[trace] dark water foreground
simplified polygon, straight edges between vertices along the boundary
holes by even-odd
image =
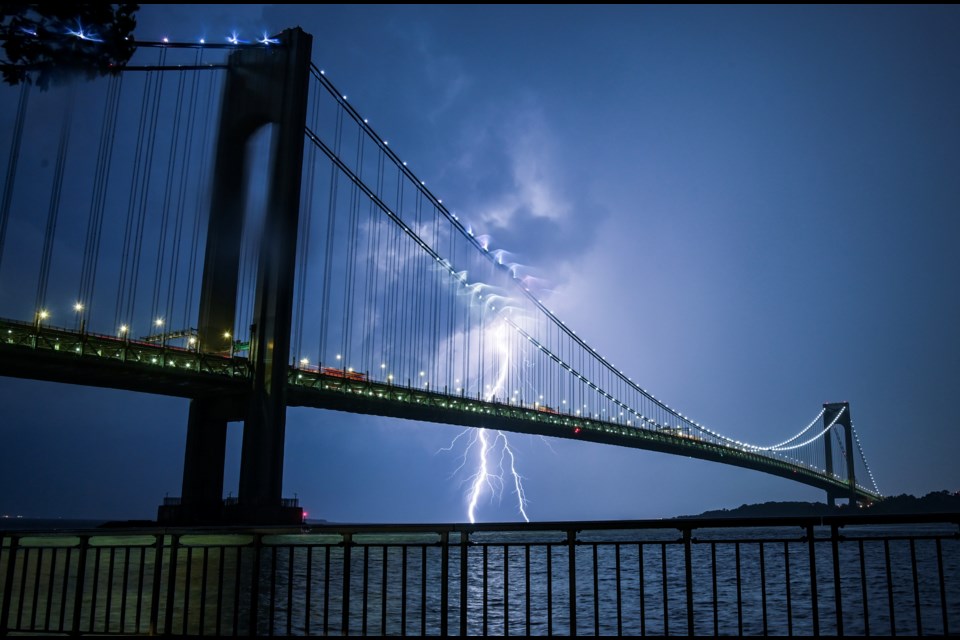
[[[0,633],[36,632],[221,635],[404,635],[541,635],[738,634],[742,635],[939,634],[960,632],[960,513],[930,516],[905,516],[552,523],[525,525],[322,526],[307,531],[142,529],[126,531],[0,532]]]

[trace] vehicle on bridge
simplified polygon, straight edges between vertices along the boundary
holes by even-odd
[[[345,370],[331,367],[322,367],[319,371],[322,375],[364,382],[368,381],[368,376],[363,373],[354,371],[350,369]]]

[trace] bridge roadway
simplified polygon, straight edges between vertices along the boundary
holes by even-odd
[[[796,462],[688,435],[551,412],[540,409],[486,401],[479,398],[367,379],[366,375],[329,374],[317,369],[290,368],[287,392],[287,406],[301,406],[556,437],[657,451],[717,462],[760,471],[826,490],[849,491],[847,482]],[[5,376],[127,390],[188,398],[216,398],[237,411],[236,420],[243,420],[244,398],[251,376],[246,357],[199,353],[195,350],[9,320],[0,318],[0,376]],[[869,502],[877,501],[880,496],[858,485],[858,499]]]

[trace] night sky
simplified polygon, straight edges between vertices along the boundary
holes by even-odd
[[[138,12],[138,40],[220,41],[234,29],[248,39],[298,25],[314,36],[314,60],[430,188],[500,249],[541,274],[547,305],[583,338],[657,397],[718,432],[760,445],[780,441],[806,425],[825,401],[848,401],[871,469],[885,495],[960,489],[960,428],[956,399],[960,368],[960,9],[953,7],[419,7],[147,6]],[[0,514],[72,518],[153,518],[164,495],[179,496],[188,408],[187,400],[2,378],[0,382]],[[456,452],[437,452],[462,430],[458,427],[293,408],[288,413],[284,494],[298,496],[312,518],[360,522],[464,521],[466,491]],[[764,474],[676,456],[563,440],[513,436],[533,520],[657,518],[769,500],[824,500],[823,492]],[[490,522],[519,519],[510,491],[501,500],[481,503],[477,518]],[[231,428],[225,491],[237,492],[240,430]]]

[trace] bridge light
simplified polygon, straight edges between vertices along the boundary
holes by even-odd
[[[204,38],[200,38],[199,41],[200,44],[205,44],[205,40]]]
[[[300,360],[300,364],[303,366],[305,366],[309,364],[309,360],[307,358],[303,358]]]
[[[40,320],[44,320],[48,318],[50,314],[47,310],[42,309],[38,312],[38,316]]]
[[[123,335],[127,333],[129,328],[126,324],[124,324],[119,327],[119,335]]]
[[[191,336],[188,340],[188,344],[192,346],[193,345],[195,345],[197,341],[196,337]]]
[[[341,360],[341,355],[339,354],[336,355],[336,360]]]
[[[231,334],[229,331],[225,331],[223,335],[224,340],[225,339],[229,339],[231,338]]]
[[[74,311],[79,312],[83,311],[84,307],[84,306],[81,302],[77,302],[74,306]]]
[[[386,368],[386,364],[384,363],[383,362],[380,366],[381,369],[385,369]]]
[[[420,371],[419,374],[421,377],[425,376],[425,372],[424,371]]]
[[[163,326],[164,322],[163,318],[156,318],[154,322],[155,326],[159,327]]]
[[[162,40],[165,43],[169,43],[169,41],[168,37],[163,37]]]

